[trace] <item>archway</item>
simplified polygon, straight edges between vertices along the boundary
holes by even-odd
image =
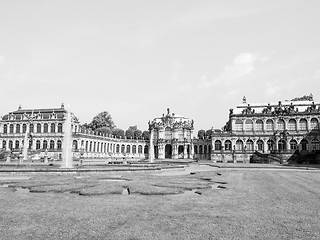
[[[180,145],[179,144],[178,150],[178,154],[179,158],[184,158],[184,146]]]
[[[166,144],[165,147],[165,158],[172,158],[172,145],[170,144]]]

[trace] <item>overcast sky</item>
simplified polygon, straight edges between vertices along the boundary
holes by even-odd
[[[194,119],[196,130],[202,129],[221,128],[228,119],[229,109],[241,103],[244,94],[249,102],[274,102],[313,93],[315,100],[320,100],[320,0],[266,0],[205,1],[167,0],[88,1],[74,0],[37,0],[0,0],[0,115],[18,109],[19,103],[24,108],[39,108],[60,107],[62,102],[69,105],[71,109],[79,118],[82,123],[89,122],[98,113],[106,110],[111,114],[116,125],[125,130],[131,125],[137,125],[142,130],[146,130],[148,121],[165,113],[168,106],[174,113]]]

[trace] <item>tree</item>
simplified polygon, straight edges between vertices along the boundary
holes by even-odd
[[[150,135],[149,131],[145,131],[142,133],[142,137],[147,140],[150,140]]]
[[[93,130],[94,131],[97,129],[104,127],[108,128],[111,130],[115,128],[116,127],[114,123],[110,114],[106,111],[100,113],[94,117],[90,124],[88,124],[89,128]]]
[[[134,131],[129,128],[130,129],[126,130],[125,135],[128,139],[134,138]]]
[[[124,138],[125,136],[124,130],[118,128],[114,128],[112,131],[113,136],[114,135],[118,138]]]
[[[134,137],[137,139],[142,137],[142,131],[140,130],[136,130],[134,133]]]
[[[205,130],[199,130],[198,133],[198,138],[200,139],[204,139],[205,137],[205,132],[206,134]]]
[[[98,128],[94,131],[98,132],[105,133],[109,135],[110,134],[112,134],[112,130],[110,128],[106,127],[101,127],[99,128]]]

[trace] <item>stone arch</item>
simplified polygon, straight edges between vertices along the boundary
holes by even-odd
[[[40,140],[36,140],[36,150],[39,150],[41,148],[41,144]]]
[[[253,121],[250,119],[246,119],[245,122],[245,130],[248,131],[253,131]]]
[[[48,133],[48,127],[49,129],[48,124],[49,123],[44,123],[43,127],[43,131],[44,133]]]
[[[20,124],[16,124],[16,133],[20,133]]]
[[[194,153],[197,154],[198,154],[198,146],[196,145],[194,145]]]
[[[239,138],[236,142],[236,146],[235,144],[236,149],[234,150],[239,151],[243,151],[243,141],[240,139]]]
[[[282,151],[285,150],[286,150],[286,141],[284,139],[280,139],[278,142],[278,150]]]
[[[262,139],[258,139],[256,143],[257,147],[258,152],[259,151],[262,151],[263,153],[264,149],[264,141]]]
[[[62,146],[62,142],[63,141],[59,140],[57,142],[57,149],[60,150],[61,150]]]
[[[254,151],[254,144],[252,140],[250,139],[249,138],[246,142],[246,147],[245,145],[246,151],[251,151],[249,152]]]
[[[274,140],[270,139],[267,141],[268,149],[270,151],[277,149],[274,147],[276,146]]]
[[[217,151],[218,151],[222,150],[222,144],[220,140],[216,140],[214,144],[216,152]]]
[[[42,146],[44,146],[41,148],[46,149],[48,148],[48,141],[47,140],[43,140]]]
[[[295,139],[291,139],[289,143],[290,145],[290,150],[296,150],[297,149],[297,145],[298,145],[296,140]]]
[[[285,129],[285,121],[282,119],[278,119],[277,124],[277,129],[280,131],[284,131]]]
[[[319,122],[317,118],[312,118],[310,122],[311,130],[318,130],[319,128]]]
[[[50,127],[50,131],[51,133],[55,133],[55,123],[51,123]]]
[[[243,131],[243,121],[239,119],[238,118],[235,122],[235,131]]]
[[[128,145],[126,147],[126,153],[131,153],[131,147],[132,146]]]
[[[296,131],[297,130],[297,126],[296,121],[295,119],[290,119],[288,123],[288,130],[291,131]]]
[[[137,149],[136,145],[133,145],[132,148],[132,153],[135,154],[137,153]]]
[[[39,123],[37,123],[36,127],[36,131],[37,133],[41,133],[41,124]]]
[[[304,118],[303,118],[299,120],[299,130],[306,131],[308,130],[307,124],[307,120]]]
[[[232,142],[230,140],[226,140],[224,144],[225,150],[226,151],[232,151]]]
[[[309,144],[308,140],[304,138],[304,139],[301,140],[299,145],[301,146],[301,150],[303,151],[307,151],[308,149],[308,144]]]
[[[266,131],[274,131],[274,124],[273,120],[269,119],[266,121]]]
[[[263,131],[263,121],[261,119],[257,119],[255,123],[255,131]]]
[[[55,146],[55,144],[54,140],[50,140],[49,149],[53,150]]]
[[[140,146],[139,144],[138,149],[138,153],[141,154],[143,149],[141,144]]]

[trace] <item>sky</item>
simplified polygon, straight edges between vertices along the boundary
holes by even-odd
[[[148,121],[165,113],[167,108],[176,114],[191,118],[195,123],[195,131],[202,129],[221,128],[228,119],[229,109],[241,104],[244,95],[248,103],[275,102],[313,93],[315,101],[320,101],[320,0],[314,0],[224,0],[192,0],[96,0],[92,1],[74,0],[0,0],[0,115],[4,115],[11,111],[17,110],[19,105],[29,109],[60,107],[63,102],[79,119],[81,123],[90,122],[94,116],[103,111],[109,111],[117,127],[126,130],[129,126],[136,125],[142,130],[148,130]]]

